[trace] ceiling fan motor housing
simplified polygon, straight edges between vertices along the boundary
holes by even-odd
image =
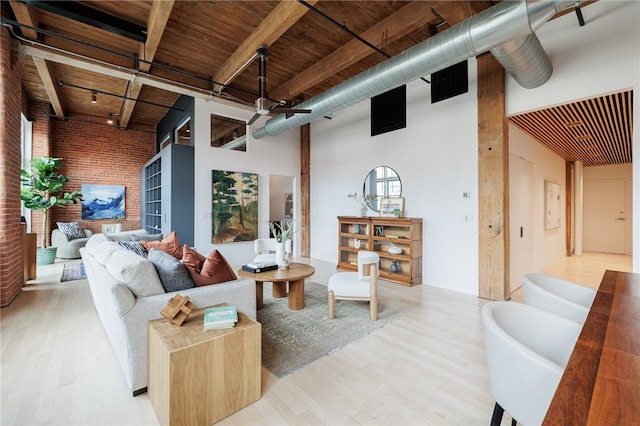
[[[256,112],[261,115],[265,115],[269,113],[270,104],[269,100],[263,97],[261,97],[256,99],[255,103],[256,107]]]

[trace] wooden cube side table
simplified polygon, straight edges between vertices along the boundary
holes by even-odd
[[[256,401],[261,398],[261,324],[238,311],[238,321],[232,329],[203,331],[204,309],[196,309],[180,327],[164,319],[150,321],[148,329],[148,391],[150,400],[161,425],[210,425]]]

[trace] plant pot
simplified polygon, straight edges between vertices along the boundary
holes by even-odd
[[[57,247],[48,247],[44,248],[37,248],[36,253],[36,265],[46,265],[53,264],[55,261],[57,251]]]

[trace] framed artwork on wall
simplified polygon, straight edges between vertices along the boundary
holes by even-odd
[[[553,182],[545,181],[545,230],[560,228],[560,219],[561,215],[560,208],[560,186]]]
[[[125,186],[121,185],[82,184],[82,192],[83,196],[82,207],[82,220],[88,220],[125,218]]]
[[[212,243],[223,243],[255,240],[258,233],[258,175],[253,173],[212,170]]]
[[[379,215],[382,217],[402,217],[404,213],[404,197],[396,197],[392,198],[383,198],[381,199]]]

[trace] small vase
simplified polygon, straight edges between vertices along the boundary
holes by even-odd
[[[368,208],[366,204],[364,202],[361,206],[360,212],[360,216],[362,217],[366,217],[368,212]]]
[[[391,271],[391,272],[395,273],[399,272],[399,267],[396,260],[394,259],[393,258],[390,269]]]
[[[280,266],[284,263],[285,259],[285,245],[284,241],[283,243],[278,242],[277,244],[276,242],[275,260],[276,264]]]
[[[361,234],[362,230],[361,232],[361,225],[359,224],[355,224],[354,227],[354,231],[353,229],[354,234]]]

